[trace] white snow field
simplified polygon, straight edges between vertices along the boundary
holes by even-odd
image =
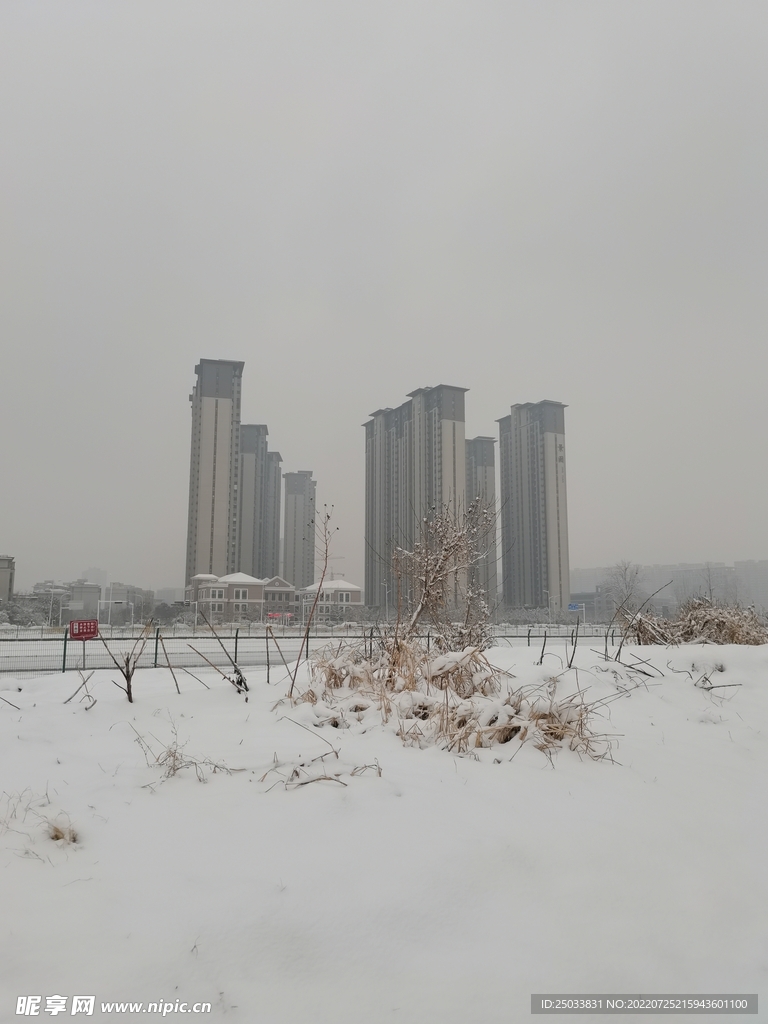
[[[180,1018],[182,1004],[211,1003],[211,1010],[184,1019],[279,1024],[518,1022],[529,1018],[531,993],[764,993],[768,972],[768,647],[625,647],[621,664],[604,660],[598,641],[586,640],[576,653],[579,686],[592,711],[595,753],[610,751],[600,761],[564,746],[548,754],[520,736],[462,754],[402,742],[394,713],[385,725],[376,703],[357,713],[348,700],[342,727],[322,724],[321,704],[286,702],[286,671],[248,669],[249,701],[213,671],[177,672],[181,695],[166,668],[136,672],[133,703],[112,683],[118,672],[98,671],[85,690],[65,704],[81,681],[77,673],[0,679],[0,844],[3,928],[0,955],[0,1021],[21,1020],[16,1008],[39,1009],[39,1018],[72,1016],[73,996],[95,996],[93,1020]],[[488,651],[489,661],[513,673],[504,686],[557,686],[573,694],[577,673],[567,670],[564,651],[519,648]],[[102,1010],[113,1002],[144,1002],[142,1010]],[[66,1013],[52,1014],[53,996],[65,997]],[[733,1017],[687,1014],[676,1019],[703,1021]],[[574,1020],[625,1019],[585,1014]],[[302,666],[297,690],[308,687]]]

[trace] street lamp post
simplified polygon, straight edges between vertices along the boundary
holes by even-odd
[[[49,627],[52,627],[52,613],[54,596],[58,597],[58,625],[61,626],[62,606],[62,599],[68,592],[64,589],[51,587],[48,592],[50,593],[49,616]]]

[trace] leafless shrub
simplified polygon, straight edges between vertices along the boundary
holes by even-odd
[[[104,638],[99,636],[112,661],[123,677],[125,685],[123,686],[113,680],[114,684],[125,692],[129,702],[133,702],[132,685],[133,676],[150,635],[152,626],[150,622],[145,625],[130,652],[121,652],[119,658],[115,656]]]
[[[162,778],[167,779],[175,776],[180,772],[186,769],[193,769],[199,782],[207,782],[206,770],[210,770],[212,773],[221,772],[232,775],[232,772],[225,764],[213,762],[210,758],[197,759],[184,753],[184,744],[179,744],[176,738],[156,757],[156,764],[164,769]]]
[[[638,644],[665,644],[698,643],[760,645],[768,642],[768,631],[753,609],[736,606],[724,606],[716,604],[705,598],[692,598],[680,607],[676,620],[661,619],[649,614],[639,614],[631,624],[630,634]]]
[[[186,769],[193,769],[199,782],[207,782],[207,771],[214,773],[221,772],[230,775],[238,769],[231,769],[223,763],[215,762],[209,758],[201,758],[193,757],[185,753],[186,742],[180,743],[175,721],[170,718],[173,741],[164,745],[157,754],[149,741],[129,723],[136,736],[136,740],[142,751],[148,766],[158,766],[163,769],[162,779],[170,779]]]
[[[421,747],[436,745],[458,754],[470,754],[478,748],[502,747],[516,739],[518,744],[529,742],[547,754],[561,745],[594,759],[610,757],[612,738],[595,730],[594,724],[601,702],[586,702],[581,691],[558,698],[558,677],[553,677],[541,686],[509,688],[510,674],[493,666],[484,653],[473,648],[430,657],[424,646],[402,641],[395,651],[384,645],[371,661],[364,659],[361,647],[335,651],[333,655],[318,653],[312,664],[312,699],[316,727],[345,728],[377,717],[380,723],[393,722],[397,734],[406,745]]]
[[[323,515],[319,523],[313,523],[312,527],[316,530],[317,538],[320,543],[322,563],[320,577],[311,608],[308,615],[300,649],[291,677],[291,682],[288,695],[292,700],[300,663],[304,651],[308,649],[310,630],[314,618],[324,582],[328,569],[330,554],[331,541],[338,528],[332,529],[331,522],[333,511],[333,506],[329,508],[325,506]]]
[[[396,586],[397,616],[392,635],[398,640],[410,640],[422,622],[428,623],[436,648],[445,652],[460,650],[470,646],[483,650],[493,645],[487,596],[479,582],[477,568],[495,531],[496,513],[477,498],[462,513],[450,504],[430,509],[421,522],[420,535],[410,550],[396,548],[393,555],[393,574]]]
[[[617,563],[609,569],[601,584],[604,592],[618,611],[619,622],[627,622],[645,599],[642,571],[642,566],[625,560]]]

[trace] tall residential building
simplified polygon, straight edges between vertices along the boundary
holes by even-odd
[[[510,415],[499,420],[500,438],[501,520],[503,595],[504,603],[510,607],[550,608],[554,613],[567,608],[569,601],[569,568],[564,427],[564,405],[557,402],[543,402],[512,405]]]
[[[281,467],[282,458],[279,452],[267,452],[266,471],[266,498],[264,507],[263,542],[263,569],[262,578],[270,579],[279,574],[280,566],[281,497],[283,484]],[[314,565],[314,547],[312,553],[312,562]]]
[[[279,572],[279,542],[281,491],[280,453],[268,451],[268,428],[262,424],[245,424],[240,426],[240,464],[238,489],[236,570],[257,578],[271,578]]]
[[[285,493],[284,556],[282,577],[297,589],[301,589],[314,584],[315,566],[315,526],[316,504],[316,482],[312,478],[312,471],[301,471],[284,474]]]
[[[4,555],[0,557],[0,602],[4,601],[6,602],[12,599],[14,592],[15,560],[13,556]]]
[[[364,425],[366,442],[365,604],[384,608],[396,599],[392,569],[392,556],[396,546],[410,549],[419,538],[421,522],[430,509],[452,506],[458,514],[464,509],[466,488],[465,407],[465,388],[441,385],[412,391],[408,396],[409,400],[398,407],[377,410]]]
[[[468,510],[474,501],[479,501],[474,513],[477,530],[477,548],[474,561],[470,568],[469,582],[478,585],[485,593],[489,606],[492,610],[497,604],[498,597],[496,532],[497,528],[497,512],[495,474],[495,438],[480,436],[466,441],[466,503]]]
[[[195,370],[197,381],[190,399],[192,406],[192,424],[186,582],[201,572],[221,576],[236,570],[237,548],[237,500],[239,465],[241,382],[244,363],[239,361],[201,359]]]

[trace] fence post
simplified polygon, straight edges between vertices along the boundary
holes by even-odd
[[[69,631],[68,625],[65,629],[64,637],[63,652],[62,673],[66,672],[66,665],[67,647]]]
[[[238,646],[239,626],[235,631],[234,655],[234,660],[237,664],[238,656]]]
[[[269,640],[269,634],[265,629],[266,664],[267,668],[267,684],[271,683],[270,682],[270,663]]]
[[[156,629],[155,641],[154,652],[154,666],[156,669],[158,662],[158,650],[160,631],[159,625]]]
[[[530,648],[531,642],[531,628],[529,628],[527,634],[527,643]]]

